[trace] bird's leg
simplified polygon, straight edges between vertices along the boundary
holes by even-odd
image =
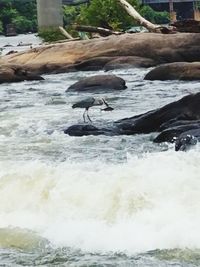
[[[106,102],[104,98],[102,98],[103,103],[107,106],[105,107],[109,107],[108,103]]]
[[[84,124],[86,122],[85,115],[85,114],[87,111],[87,110],[86,108],[83,114],[83,116]]]
[[[88,110],[87,108],[87,117],[90,122],[92,122],[92,121],[88,113],[89,108]]]

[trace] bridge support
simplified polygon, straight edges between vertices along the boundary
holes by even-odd
[[[38,28],[41,29],[52,27],[54,27],[63,26],[63,22],[62,5],[62,0],[37,0],[37,4],[38,22]]]

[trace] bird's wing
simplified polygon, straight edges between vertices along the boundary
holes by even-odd
[[[92,106],[95,100],[93,97],[89,97],[87,98],[77,102],[72,105],[72,108],[88,108]]]

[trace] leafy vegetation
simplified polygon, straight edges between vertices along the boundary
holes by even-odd
[[[39,37],[40,37],[46,42],[54,42],[60,40],[65,39],[63,35],[61,33],[59,29],[52,27],[51,28],[45,29],[40,30],[38,33]]]
[[[137,25],[133,18],[129,16],[125,10],[121,8],[120,4],[115,0],[91,0],[89,4],[85,4],[79,7],[64,7],[64,20],[67,25],[75,23],[87,25],[98,26],[100,27],[111,28],[115,30],[127,30],[133,26]],[[129,3],[144,17],[153,23],[162,24],[169,22],[169,12],[158,12],[154,11],[151,7],[147,6],[141,6],[138,0],[128,0]]]
[[[100,1],[96,0],[92,0],[89,6],[85,5],[81,7],[80,14],[77,18],[77,22],[81,24],[83,24],[103,27],[108,28],[112,28],[116,30],[128,29],[127,28],[131,25],[133,24],[133,20],[119,4],[116,0],[102,0]],[[136,0],[129,0],[129,3],[138,9],[139,8],[138,1]]]

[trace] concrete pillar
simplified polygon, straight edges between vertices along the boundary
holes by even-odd
[[[37,0],[37,5],[38,23],[38,27],[39,29],[43,28],[54,27],[63,26],[63,22],[62,5],[62,0]]]
[[[176,21],[176,12],[174,10],[173,0],[169,0],[169,5],[170,19],[171,23],[172,22]]]
[[[195,1],[197,2],[193,2],[194,17],[194,20],[200,21],[200,5],[199,1]]]
[[[194,19],[198,21],[200,21],[200,12],[197,8],[195,11],[194,9]]]

